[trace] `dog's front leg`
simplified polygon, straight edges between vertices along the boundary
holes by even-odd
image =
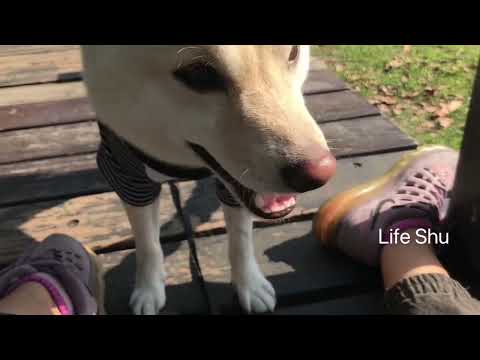
[[[130,305],[134,313],[138,315],[155,315],[163,308],[166,302],[165,287],[164,255],[160,243],[159,197],[153,204],[145,207],[133,207],[124,203],[132,229],[136,245],[136,281],[134,290],[130,300]]]
[[[253,217],[244,207],[231,207],[224,205],[223,207],[229,239],[229,257],[231,265],[231,272],[232,282],[237,292],[240,303],[244,310],[250,313],[251,312],[261,313],[274,310],[276,303],[275,289],[262,273],[258,264],[255,258],[253,239]]]

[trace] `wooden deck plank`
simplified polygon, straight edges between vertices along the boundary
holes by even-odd
[[[18,48],[8,54],[3,53],[0,57],[0,87],[19,85],[35,84],[60,81],[68,74],[77,74],[77,79],[82,71],[82,63],[80,53],[78,47],[57,47],[53,48],[34,49],[36,51],[20,51]]]
[[[164,245],[167,277],[166,282],[167,306],[165,311],[181,314],[207,314],[208,308],[199,283],[192,279],[189,258],[189,249],[186,242]],[[135,251],[127,250],[100,255],[100,259],[106,270],[106,307],[109,314],[129,314],[128,301],[134,286],[135,266]],[[379,289],[373,292],[323,301],[292,306],[279,306],[274,315],[364,315],[383,314],[383,291]],[[209,297],[213,304],[215,313],[240,313],[240,309],[235,301],[232,287],[227,283],[211,282],[211,275],[209,271],[206,285],[209,292]],[[274,285],[283,285],[286,279],[279,279],[273,274]],[[336,267],[329,267],[330,274],[333,278],[338,271]],[[295,273],[279,275],[292,277],[291,281],[297,281]],[[377,279],[364,277],[373,287]],[[347,281],[341,283],[349,285],[355,284]],[[332,289],[327,287],[322,289],[327,292]],[[317,294],[322,298],[322,291]],[[310,274],[313,279],[315,275]],[[227,299],[232,300],[231,304]]]
[[[358,286],[358,291],[362,292],[366,286],[373,290],[381,288],[381,275],[375,270],[355,263],[347,257],[335,252],[326,250],[311,234],[312,226],[311,221],[303,221],[267,228],[254,230],[254,242],[256,257],[263,272],[275,288],[280,308],[284,303],[311,303],[315,297],[322,298],[322,293],[330,288],[345,287],[351,288],[353,293]],[[230,268],[228,260],[228,243],[225,234],[211,237],[196,239],[198,256],[211,301],[216,312],[223,313],[228,313],[239,307],[234,300],[234,292],[230,284]]]
[[[26,201],[31,197],[32,201],[43,200],[64,196],[86,194],[105,191],[105,185],[97,172],[93,154],[87,154],[96,150],[99,139],[97,125],[91,122],[84,123],[8,132],[0,134],[0,143],[4,150],[0,155],[0,163],[11,162],[15,163],[0,166],[0,181],[3,191],[0,195],[0,205],[19,203]],[[413,140],[404,134],[389,121],[381,117],[370,117],[359,120],[352,120],[323,124],[322,128],[336,157],[344,157],[413,148],[415,144]],[[80,111],[78,117],[73,113],[71,120],[80,120],[82,116],[89,113]],[[8,190],[14,182],[19,190],[14,194]],[[33,122],[36,116],[22,118]],[[58,155],[66,158],[55,159]],[[52,158],[48,160],[37,160],[43,158]],[[72,157],[64,156],[73,153]],[[65,169],[69,169],[70,175]]]
[[[321,124],[321,126],[332,153],[338,158],[344,158],[348,157],[405,150],[411,149],[417,147],[416,142],[385,117],[380,115],[358,119],[346,120]]]
[[[334,73],[330,71],[325,69],[319,70],[311,70],[305,83],[303,87],[303,91],[304,95],[309,95],[336,91],[347,90],[348,88],[347,84],[338,78]]]
[[[20,253],[30,241],[40,241],[53,232],[66,233],[93,247],[96,251],[105,251],[109,249],[134,247],[134,244],[129,223],[123,208],[118,198],[114,193],[108,193],[47,201],[39,201],[34,203],[0,208],[0,263],[8,262]],[[403,154],[397,152],[387,154],[338,160],[338,174],[325,187],[300,196],[298,207],[292,215],[304,220],[310,218],[325,201],[337,193],[369,180],[386,172]],[[225,233],[225,224],[219,201],[216,197],[212,179],[207,179],[200,182],[188,182],[178,183],[183,209],[190,218],[197,234],[202,236]],[[168,186],[163,186],[162,192],[160,218],[162,238],[165,241],[184,238],[183,228],[177,216],[170,194]],[[1,185],[0,189],[4,189],[2,196],[12,188]],[[59,188],[53,181],[49,189]],[[76,184],[72,182],[72,192],[76,191]],[[256,223],[256,226],[265,226],[265,222]],[[72,174],[64,179],[72,179],[76,176]],[[303,217],[297,215],[307,214]],[[59,176],[53,176],[54,180]]]
[[[7,56],[23,55],[45,53],[58,52],[75,49],[79,49],[79,45],[0,45],[0,57]]]
[[[5,95],[0,103],[12,100],[15,96],[7,93],[19,91],[22,96],[18,103],[4,106],[0,106],[0,131],[22,129],[33,127],[55,125],[95,119],[95,113],[87,97],[77,97],[84,93],[84,89],[77,89],[82,83],[73,83],[59,88],[56,84],[50,84],[51,89],[46,89],[42,86],[36,86],[10,90],[0,89],[0,98]],[[311,95],[305,97],[311,110],[320,121],[338,120],[344,117],[351,117],[378,114],[377,109],[353,93],[346,91],[338,91],[346,89],[346,85],[330,72],[322,70],[311,72],[311,81],[306,82],[306,92]],[[321,93],[337,91],[336,96]],[[52,101],[42,102],[38,100],[47,100],[50,93]],[[31,100],[26,103],[25,96]]]
[[[23,85],[48,82],[55,82],[70,74],[74,74],[80,80],[83,76],[82,72],[83,68],[81,58],[80,49],[78,45],[0,45],[0,87],[16,85]],[[311,71],[304,87],[305,94],[310,94],[333,91],[344,90],[347,88],[346,84],[341,80],[332,72],[328,70],[323,66],[319,66],[319,62],[316,58],[312,58],[311,65]]]
[[[53,233],[61,233],[69,235],[88,245],[96,251],[121,248],[122,249],[134,247],[130,225],[123,207],[117,195],[111,192],[102,194],[83,196],[66,200],[60,200],[0,208],[0,264],[5,264],[16,258],[25,248],[29,243],[42,241],[49,235]],[[162,242],[179,238],[184,232],[183,227],[177,216],[168,187],[164,187],[161,194],[160,205],[160,218],[162,238]]]
[[[95,153],[85,155],[73,156],[44,160],[24,162],[0,166],[0,207],[13,206],[57,199],[62,199],[111,191],[111,188],[97,169]]]
[[[69,99],[61,101],[43,103],[27,104],[0,107],[0,132],[10,130],[15,130],[54,125],[71,123],[89,120],[95,120],[96,115],[92,108],[88,98],[79,98],[77,99]]]
[[[99,143],[98,125],[94,122],[81,123],[53,126],[0,133],[0,148],[4,149],[0,155],[0,165],[25,161],[30,161],[61,156],[68,156],[88,153],[96,151]],[[338,157],[346,157],[358,155],[363,155],[392,150],[401,150],[411,148],[416,142],[400,130],[396,126],[383,116],[363,117],[361,121],[353,120],[338,121],[320,125],[322,129],[334,155]]]
[[[197,279],[192,279],[191,266],[189,259],[190,254],[188,245],[185,241],[179,243],[169,244],[164,247],[166,278],[166,285],[167,305],[163,312],[181,314],[208,314],[208,306],[201,290],[200,284]],[[106,311],[110,314],[131,314],[128,304],[130,296],[133,290],[135,281],[135,252],[130,250],[100,255],[100,259],[106,271],[105,277],[106,289]]]
[[[303,305],[281,308],[276,311],[275,315],[385,315],[384,302],[384,295],[382,291],[378,291],[371,293],[350,297]]]
[[[297,207],[289,217],[310,218],[323,203],[336,194],[382,175],[407,152],[393,152],[385,154],[357,157],[339,160],[337,164],[337,175],[322,188],[303,194],[299,195]],[[180,195],[182,208],[190,217],[193,227],[197,234],[214,234],[224,232],[225,226],[223,212],[215,193],[214,183],[211,178],[197,182],[187,182],[179,184]],[[276,224],[265,220],[258,220],[257,225],[269,223]]]
[[[25,104],[41,103],[84,98],[87,96],[87,92],[84,83],[79,81],[74,82],[38,84],[36,85],[0,88],[0,106],[11,106]]]
[[[378,109],[374,106],[370,104],[362,97],[352,91],[341,91],[337,92],[310,95],[305,97],[307,107],[314,118],[319,124],[327,122],[364,117],[369,116],[379,115]]]
[[[49,158],[90,153],[97,150],[99,142],[98,126],[96,122],[86,122],[84,123],[38,128],[0,133],[0,147],[2,151],[0,154],[0,164],[5,164]]]

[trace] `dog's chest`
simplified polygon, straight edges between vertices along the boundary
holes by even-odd
[[[205,168],[192,169],[178,166],[159,161],[145,154],[122,139],[99,122],[101,141],[97,156],[97,162],[100,170],[106,180],[123,201],[132,206],[143,207],[151,204],[159,195],[162,183],[175,180],[198,180],[212,175],[209,169]],[[221,202],[230,206],[239,206],[235,199],[223,185],[217,179],[217,194]]]

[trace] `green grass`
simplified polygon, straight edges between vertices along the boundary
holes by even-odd
[[[403,45],[384,46],[380,45],[374,46],[352,45],[340,46],[331,45],[327,46],[315,46],[312,54],[317,55],[339,74],[351,87],[373,101],[386,90],[391,104],[382,106],[382,110],[404,130],[422,144],[443,144],[458,149],[460,147],[473,84],[473,80],[480,55],[480,46],[441,45],[423,46],[412,45],[409,52]],[[439,109],[442,104],[447,104],[454,100],[460,101],[463,105],[455,111],[445,116],[454,121],[445,127],[441,127],[432,109]],[[393,69],[387,66],[394,60],[398,60]]]

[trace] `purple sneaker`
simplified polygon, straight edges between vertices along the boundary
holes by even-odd
[[[62,315],[91,315],[104,314],[103,301],[104,288],[102,268],[96,260],[95,254],[89,249],[73,238],[63,235],[52,235],[43,241],[34,245],[12,265],[0,272],[0,298],[6,296],[21,285],[27,282],[36,282],[41,284],[48,292]]]
[[[458,153],[448,148],[439,146],[425,146],[407,155],[382,177],[335,196],[320,209],[314,221],[314,232],[324,245],[337,248],[355,259],[371,266],[378,266],[380,253],[384,243],[390,241],[390,230],[398,229],[398,233],[410,229],[422,229],[439,232],[445,220],[450,198],[450,193],[453,187],[458,159]]]

